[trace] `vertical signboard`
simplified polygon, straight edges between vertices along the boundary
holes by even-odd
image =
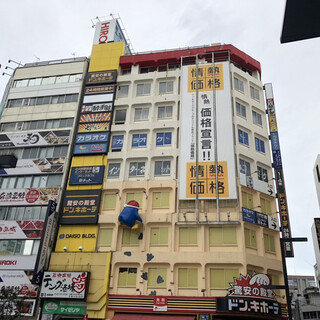
[[[276,119],[275,107],[272,86],[269,82],[269,84],[265,84],[265,93],[267,109],[268,116],[269,122],[269,128],[271,140],[272,153],[273,157],[273,165],[275,174],[276,182],[278,204],[280,215],[282,238],[291,238],[291,232],[288,209],[287,203],[286,192],[284,183],[282,163],[281,156],[279,139],[278,138],[278,129]],[[292,242],[284,242],[285,250],[285,257],[294,257],[293,247]]]
[[[237,197],[235,178],[235,168],[234,149],[232,121],[232,105],[230,91],[230,77],[229,62],[214,64],[214,79],[213,76],[213,68],[212,64],[202,64],[198,66],[198,123],[196,123],[196,66],[183,66],[182,71],[181,94],[181,137],[180,141],[181,145],[180,150],[185,150],[180,154],[179,199],[195,199],[196,195],[196,148],[198,148],[198,159],[199,163],[198,174],[198,194],[200,199],[209,199],[216,198],[216,189],[218,189],[219,194],[219,198],[230,199],[236,199]],[[214,95],[213,96],[214,85],[216,90],[217,140],[218,164],[218,188],[216,188],[216,182],[214,143],[213,101]],[[196,141],[196,130],[198,130],[198,141]]]

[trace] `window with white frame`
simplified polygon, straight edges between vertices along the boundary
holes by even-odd
[[[259,94],[259,90],[256,88],[252,86],[250,86],[250,94],[251,98],[256,100],[259,101],[260,99]]]
[[[240,173],[242,173],[246,175],[246,176],[250,176],[251,174],[251,172],[250,163],[247,161],[240,159]]]
[[[241,80],[235,77],[234,80],[234,87],[235,89],[240,91],[243,92],[244,92],[244,82]]]
[[[246,118],[246,106],[243,105],[237,102],[236,103],[236,111],[237,115],[242,117],[245,118]]]
[[[138,84],[137,87],[137,96],[148,95],[150,95],[151,89],[151,84],[149,83],[141,83],[143,84]]]
[[[115,110],[115,124],[124,124],[126,120],[126,109],[119,109]]]
[[[145,108],[135,108],[134,121],[144,121],[148,120],[149,112],[149,108],[147,107],[143,107]]]
[[[163,132],[161,133],[157,133],[156,138],[156,146],[167,146],[172,144],[172,133],[170,132]]]
[[[253,121],[254,124],[262,126],[262,115],[259,113],[255,111],[252,111],[252,115]]]
[[[165,82],[160,82],[159,85],[159,94],[162,94],[173,93],[173,88],[174,84],[173,83],[175,82],[171,81],[167,81]]]
[[[146,147],[147,143],[147,134],[133,134],[132,137],[132,148],[142,147]]]
[[[256,151],[263,153],[265,153],[265,145],[264,141],[260,139],[255,137],[255,147]]]
[[[172,117],[173,106],[159,106],[158,109],[158,119],[171,119]]]
[[[110,178],[118,178],[120,174],[120,163],[110,163],[108,164],[108,168],[107,177]]]
[[[257,171],[258,179],[265,182],[268,182],[268,171],[265,169],[259,166],[257,166]]]
[[[168,175],[170,175],[170,172],[171,162],[167,160],[163,161],[155,161],[155,168],[154,172],[155,176]]]
[[[141,162],[143,161],[139,162],[130,162],[129,167],[129,177],[142,176],[146,175],[145,174],[145,162]]]
[[[249,146],[249,144],[248,133],[240,129],[238,129],[238,139],[239,143],[243,144],[244,145]]]
[[[118,93],[117,97],[120,98],[128,97],[129,87],[129,85],[120,85],[118,88]]]

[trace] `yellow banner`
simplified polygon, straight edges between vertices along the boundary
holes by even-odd
[[[199,198],[216,198],[216,181],[215,166],[215,162],[199,162],[198,177],[198,190]],[[227,162],[218,162],[218,190],[220,198],[225,198],[229,197],[228,174],[228,169]],[[186,182],[187,180],[187,198],[196,198],[196,167],[195,162],[191,163],[187,163]]]
[[[209,91],[213,91],[213,69],[212,65],[200,65],[198,68],[198,88],[199,92]],[[223,64],[215,64],[215,90],[224,90]],[[188,68],[188,92],[196,92],[196,66],[192,66]]]
[[[276,116],[274,115],[269,115],[269,124],[270,132],[278,132],[277,125]]]

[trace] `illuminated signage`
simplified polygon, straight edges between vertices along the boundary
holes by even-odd
[[[106,133],[95,133],[81,134],[77,134],[75,143],[77,144],[86,143],[93,143],[108,142],[109,140],[109,132],[104,132]]]
[[[105,166],[90,166],[88,167],[74,167],[71,169],[71,173],[69,183],[69,185],[83,185],[102,184],[103,182],[104,172]]]
[[[110,121],[111,119],[111,112],[107,112],[109,113],[97,113],[81,114],[80,117],[79,122],[82,123],[95,122],[99,122]]]
[[[83,104],[81,109],[81,113],[88,113],[105,112],[111,112],[113,109],[113,103],[111,102],[102,102],[100,103],[93,103]]]
[[[110,83],[114,83],[116,82],[117,74],[117,70],[107,70],[105,71],[89,72],[86,77],[86,84],[97,84]]]
[[[104,143],[98,143],[94,144],[76,144],[74,150],[73,154],[75,155],[84,154],[104,154],[107,152],[108,144]]]
[[[96,132],[109,131],[110,129],[110,122],[102,122],[98,123],[85,123],[79,124],[78,129],[78,133],[85,133]]]
[[[97,85],[95,86],[91,86],[85,87],[85,96],[89,95],[98,94],[104,94],[113,93],[114,91],[114,86],[108,85]]]

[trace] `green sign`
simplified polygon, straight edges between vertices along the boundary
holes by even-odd
[[[44,303],[42,312],[48,314],[64,314],[81,315],[85,315],[87,312],[87,304],[84,302],[80,302],[60,301],[45,301]]]

